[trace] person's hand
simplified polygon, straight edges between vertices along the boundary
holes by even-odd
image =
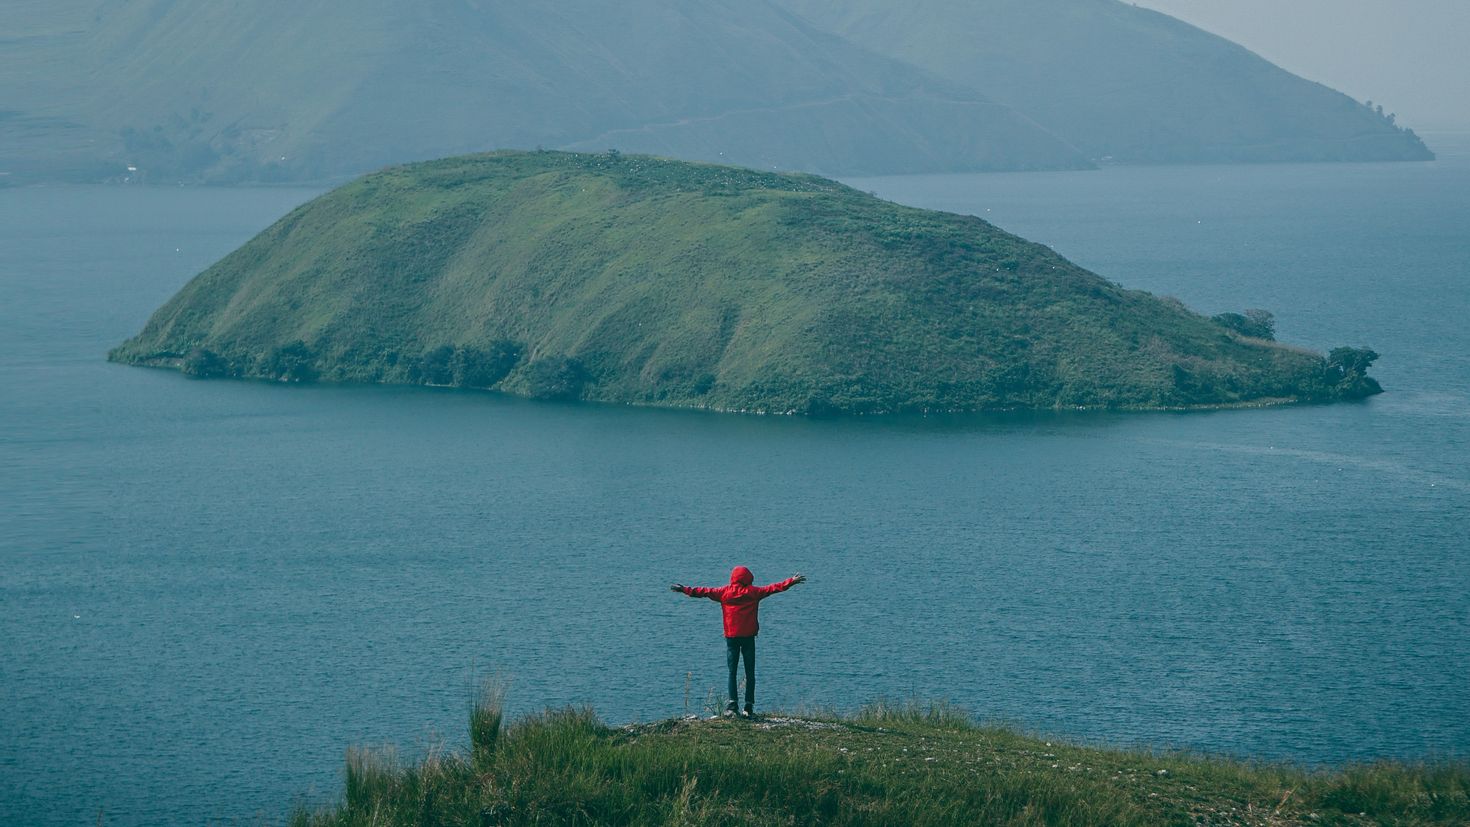
[[[807,578],[804,574],[798,573],[793,578],[793,585],[801,584],[806,582]]]
[[[683,584],[674,584],[670,586],[670,590],[676,592],[684,593],[686,588]]]

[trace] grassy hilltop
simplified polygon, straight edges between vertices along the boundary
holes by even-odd
[[[780,716],[754,720],[676,720],[614,728],[602,725],[590,711],[544,712],[504,727],[494,698],[472,712],[470,755],[434,751],[421,762],[404,766],[384,752],[349,751],[344,798],[336,808],[295,813],[291,827],[578,824],[701,825],[1049,825],[1127,827],[1134,825],[1462,825],[1470,822],[1470,769],[1464,765],[1408,766],[1388,763],[1319,772],[1199,756],[1078,746],[985,727],[945,707],[873,705],[852,718]]]
[[[176,367],[190,374],[295,381],[411,383],[494,389],[527,396],[761,412],[858,413],[1088,406],[1122,408],[1211,406],[1345,398],[1377,392],[1362,360],[1333,359],[1252,337],[1147,293],[1125,289],[978,218],[903,207],[824,179],[634,156],[506,152],[409,165],[365,177],[302,206],[191,281],[110,358],[127,363]]]

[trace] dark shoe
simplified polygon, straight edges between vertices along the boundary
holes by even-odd
[[[737,714],[737,702],[733,700],[727,702],[726,706],[723,713],[724,717],[735,717]]]
[[[749,719],[753,719],[755,716],[752,705],[747,704],[744,708],[743,713],[743,717]]]

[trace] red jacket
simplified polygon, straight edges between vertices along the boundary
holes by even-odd
[[[706,587],[685,587],[683,591],[687,596],[708,598],[722,604],[725,638],[754,636],[758,634],[758,605],[761,600],[769,596],[789,589],[796,582],[794,577],[774,584],[758,587],[752,586],[754,576],[749,569],[743,566],[737,566],[732,571],[729,586],[716,588]]]

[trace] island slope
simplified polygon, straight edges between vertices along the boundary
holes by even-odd
[[[1168,300],[1127,290],[978,218],[899,206],[822,178],[608,153],[503,152],[414,164],[367,176],[303,205],[192,280],[110,357],[126,363],[177,367],[190,374],[300,381],[411,383],[495,389],[528,396],[757,412],[858,413],[1073,407],[1146,408],[1232,405],[1344,398],[1378,391],[1361,358],[1351,364],[1242,335]]]

